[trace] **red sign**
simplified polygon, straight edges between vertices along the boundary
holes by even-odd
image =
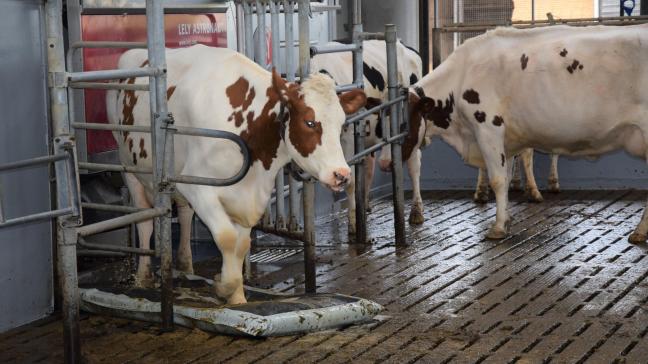
[[[198,43],[216,47],[227,47],[227,24],[226,13],[208,13],[206,14],[165,14],[165,26],[166,46],[170,48],[186,47]],[[84,41],[131,41],[146,42],[146,19],[144,15],[83,15],[82,20],[82,37]],[[89,48],[83,50],[84,64],[84,71],[116,69],[119,58],[127,49],[99,49]],[[87,122],[107,123],[107,119],[105,107],[105,90],[85,90],[85,113]],[[118,147],[111,132],[105,131],[87,130],[87,149],[89,154],[114,150]]]

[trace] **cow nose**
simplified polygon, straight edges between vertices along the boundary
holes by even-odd
[[[350,169],[346,168],[342,168],[333,172],[335,180],[336,181],[338,185],[345,185],[348,183],[350,175]]]

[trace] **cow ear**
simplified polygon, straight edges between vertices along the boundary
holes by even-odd
[[[282,102],[289,102],[288,93],[288,82],[282,78],[274,66],[272,69],[272,86],[274,90],[277,94]]]
[[[363,90],[357,89],[355,90],[349,91],[339,95],[339,100],[344,112],[348,115],[356,113],[360,108],[364,107],[367,102],[367,98]]]

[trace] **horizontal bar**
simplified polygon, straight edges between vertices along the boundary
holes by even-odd
[[[617,21],[621,20],[630,22],[637,20],[648,20],[648,15],[643,15],[641,16],[628,16],[606,17],[585,18],[555,19],[529,20],[505,22],[486,22],[478,23],[480,22],[466,23],[451,23],[439,28],[443,29],[450,27],[456,28],[461,27],[488,26],[488,27],[509,26],[523,25],[554,24],[561,24],[579,22],[594,22]]]
[[[385,34],[381,32],[363,32],[359,34],[360,39],[365,40],[385,40]]]
[[[336,92],[339,93],[353,90],[358,89],[362,89],[364,85],[360,84],[355,84],[351,83],[353,84],[342,85],[340,86],[336,86]]]
[[[68,158],[68,154],[58,154],[54,155],[32,158],[20,161],[13,162],[1,165],[0,166],[0,172],[9,171],[40,165],[47,164],[63,160]]]
[[[164,215],[170,211],[164,208],[152,208],[134,213],[103,221],[89,225],[83,226],[77,229],[78,235],[82,237],[92,235],[103,232],[126,226],[131,224],[140,222]]]
[[[398,134],[368,148],[367,148],[351,157],[347,162],[347,164],[355,164],[361,160],[367,155],[379,149],[388,144],[390,144],[402,138],[408,134],[408,132],[403,132]]]
[[[74,212],[72,206],[67,208],[61,209],[39,213],[17,218],[11,219],[6,220],[5,222],[0,224],[0,228],[4,228],[21,224],[29,223],[39,221],[45,220],[71,214]]]
[[[310,47],[310,51],[311,57],[320,54],[335,53],[348,52],[352,52],[357,50],[358,48],[356,44],[342,44],[338,45],[316,45]]]
[[[70,48],[127,48],[131,49],[138,48],[147,48],[147,42],[139,42],[117,41],[78,41],[80,42],[75,42],[70,45]]]
[[[177,176],[168,177],[168,181],[177,183],[186,184],[200,185],[211,186],[227,186],[235,184],[239,181],[232,178],[225,179],[206,177],[193,176],[185,175],[177,175]]]
[[[150,77],[163,74],[166,70],[150,67],[143,67],[141,68],[127,69],[105,70],[67,73],[67,78],[69,82],[92,81],[108,80],[125,78]]]
[[[118,83],[96,82],[71,82],[68,86],[75,89],[96,89],[119,90],[147,91],[149,91],[149,84],[134,84]]]
[[[152,169],[148,169],[129,166],[118,165],[114,164],[103,164],[95,163],[79,162],[78,164],[80,169],[85,169],[95,171],[102,171],[123,172],[145,174],[152,174]]]
[[[83,202],[81,205],[82,208],[103,211],[119,212],[128,213],[143,211],[145,209],[134,207],[129,206],[113,205],[107,204],[91,203]]]
[[[127,257],[128,255],[124,253],[114,252],[110,251],[94,250],[89,250],[77,249],[77,256],[80,257],[116,257],[114,258],[121,257]]]
[[[405,100],[405,95],[402,95],[394,99],[383,103],[365,111],[360,112],[355,114],[348,118],[343,125],[346,126],[357,122],[362,120],[368,116],[374,113],[391,106],[395,104]]]
[[[72,122],[71,126],[76,129],[104,130],[115,131],[139,132],[142,133],[150,133],[151,131],[149,126],[122,125],[116,124],[94,123],[86,123]]]
[[[571,26],[611,25],[616,25],[620,26],[627,25],[632,25],[648,23],[648,19],[644,20],[629,21],[617,20],[608,21],[606,20],[599,22],[595,21],[589,22],[561,22],[557,21],[554,23],[528,24],[524,25],[511,25],[511,27],[518,29],[524,29],[548,27],[555,25],[561,25],[568,24]],[[441,33],[450,33],[473,32],[486,31],[503,25],[482,25],[478,26],[445,27],[440,28]]]
[[[277,229],[273,226],[264,226],[258,225],[254,227],[254,228],[260,231],[278,236],[282,237],[286,237],[295,240],[304,241],[305,237],[303,231],[295,232],[290,231],[286,229]]]
[[[103,244],[87,243],[83,238],[79,238],[78,242],[78,246],[81,247],[92,250],[97,250],[109,252],[115,252],[132,254],[154,256],[155,254],[155,250],[129,247],[113,245]]]

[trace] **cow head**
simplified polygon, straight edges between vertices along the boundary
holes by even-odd
[[[286,113],[289,117],[285,120],[282,135],[291,158],[303,169],[328,187],[336,191],[341,191],[349,181],[351,171],[344,157],[340,140],[341,129],[345,119],[345,114],[351,114],[356,112],[365,105],[366,97],[363,91],[355,90],[344,93],[338,96],[335,91],[335,85],[331,78],[322,74],[314,74],[300,84],[286,82],[273,69],[272,80],[273,87],[286,109]]]

